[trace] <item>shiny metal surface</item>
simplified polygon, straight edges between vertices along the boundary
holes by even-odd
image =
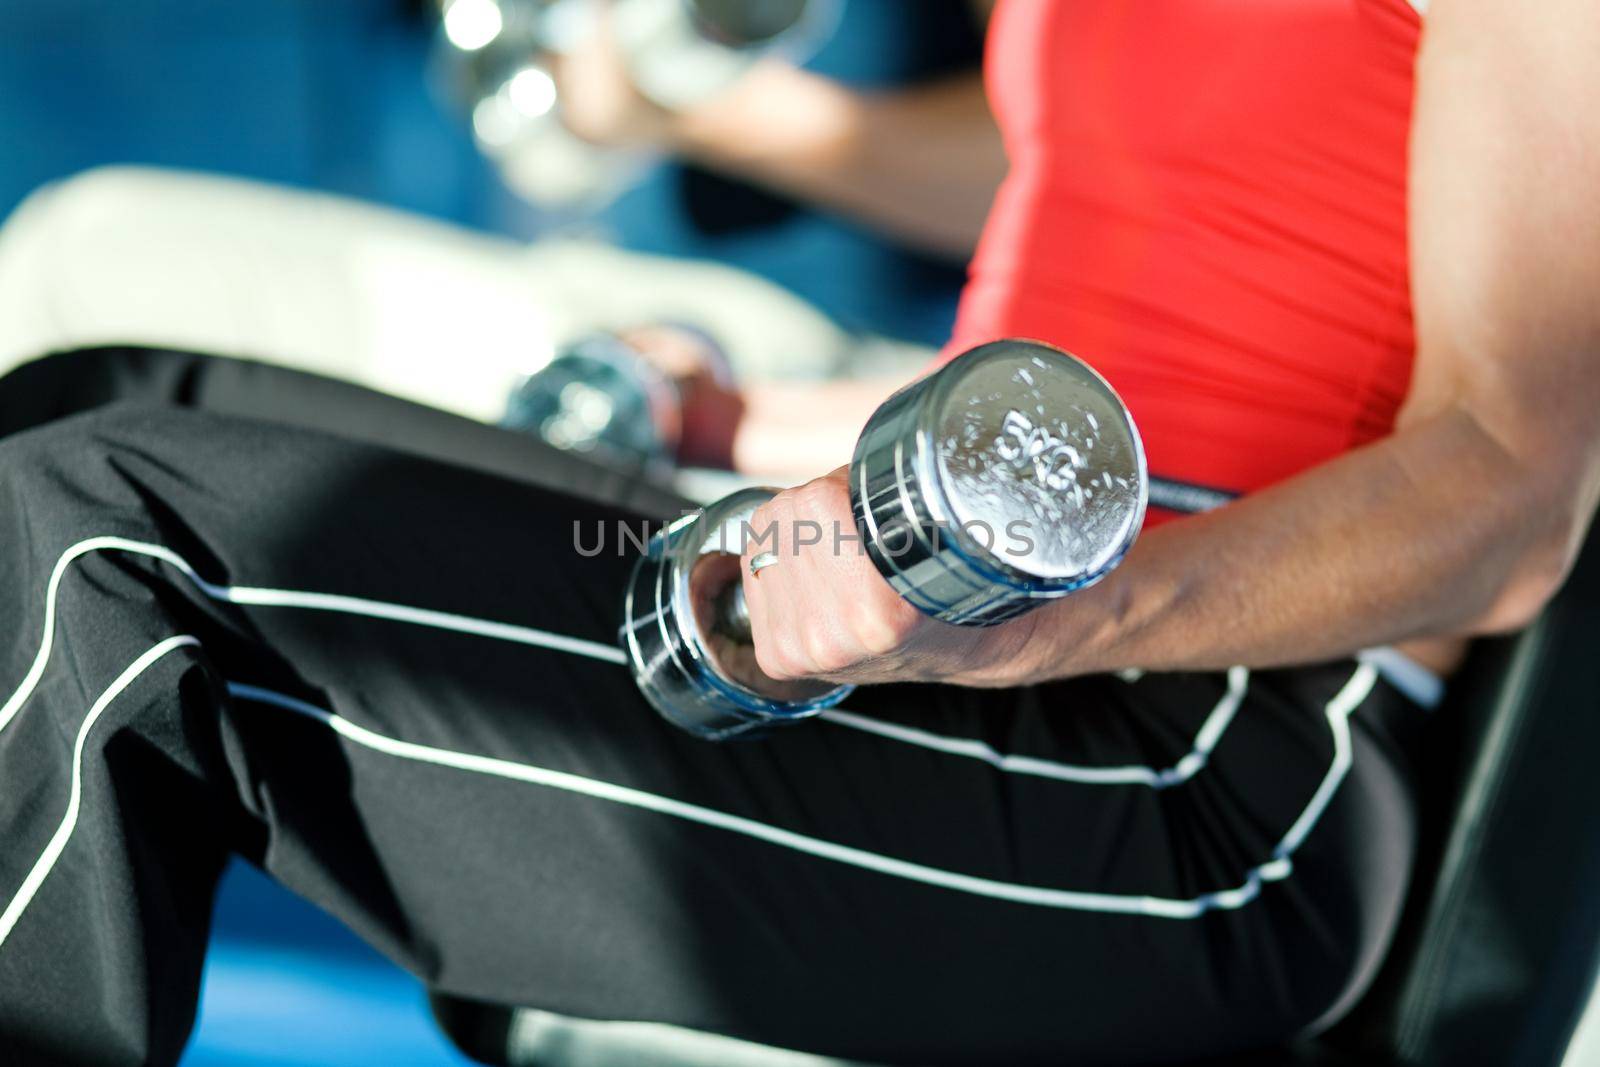
[[[740,555],[754,510],[774,494],[774,489],[752,489],[738,492],[672,524],[653,538],[644,557],[636,564],[625,599],[620,638],[639,689],[656,710],[674,724],[713,741],[749,735],[764,728],[808,717],[843,700],[854,688],[810,681],[778,682],[766,677],[756,665],[740,585]]]
[[[716,598],[713,626],[719,634],[746,644],[751,644],[753,640],[751,621],[742,583],[731,583]]]
[[[623,468],[671,467],[682,431],[681,401],[675,384],[620,339],[600,333],[569,344],[546,365],[522,381],[509,398],[501,425],[533,434],[559,449],[595,454],[597,458]]]
[[[673,109],[691,108],[724,92],[764,57],[777,57],[796,64],[805,61],[833,32],[839,17],[839,0],[612,0],[612,26],[636,87],[656,104]]]
[[[977,348],[890,398],[872,418],[858,443],[851,471],[853,508],[871,559],[897,592],[924,612],[949,623],[993,625],[1099,580],[1116,565],[1138,534],[1147,501],[1148,479],[1138,432],[1121,401],[1099,375],[1073,356],[1034,341],[1003,341]]]
[[[550,56],[571,55],[589,45],[603,16],[634,88],[656,104],[674,111],[697,106],[726,91],[765,57],[799,65],[812,56],[837,29],[843,0],[613,0],[603,5],[590,0],[436,0],[442,21],[430,64],[435,78],[469,118],[474,140],[515,192],[542,206],[597,210],[649,172],[654,152],[596,145],[571,134],[562,120],[561,90],[551,68]]]
[[[787,32],[793,31],[806,17],[813,4],[808,0],[683,0],[692,21],[706,38],[730,48],[747,48],[767,44]]]
[[[1145,509],[1146,476],[1141,444],[1127,411],[1103,379],[1083,363],[1033,345],[1002,343],[955,362],[934,384],[922,428],[931,435],[938,479],[953,524],[992,544],[1002,560],[1033,579],[1080,582],[1084,576],[1100,574],[1130,543]]]

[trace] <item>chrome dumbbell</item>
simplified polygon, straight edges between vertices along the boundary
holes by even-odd
[[[437,0],[442,21],[432,63],[435,80],[469,113],[474,140],[497,165],[514,192],[547,207],[595,209],[648,172],[648,152],[601,148],[569,132],[561,118],[565,104],[548,56],[579,51],[592,41],[602,15],[635,88],[656,104],[674,111],[690,108],[726,91],[758,62],[771,56],[796,64],[804,62],[835,32],[843,0],[613,0],[604,6],[592,0]]]
[[[622,0],[614,5],[613,24],[635,85],[650,99],[664,107],[679,110],[699,105],[727,90],[763,58],[776,57],[798,64],[809,58],[832,35],[841,15],[837,0]]]
[[[980,346],[891,397],[875,413],[859,438],[850,468],[852,510],[860,540],[877,570],[901,596],[927,615],[957,625],[993,625],[1098,581],[1115,567],[1138,535],[1148,496],[1143,446],[1127,409],[1101,376],[1069,354],[1037,342],[1010,340]],[[803,719],[842,701],[853,687],[808,680],[775,682],[756,666],[742,594],[739,554],[765,532],[752,529],[752,515],[776,490],[752,489],[734,494],[668,526],[653,538],[634,571],[625,600],[621,640],[637,683],[649,702],[670,721],[705,738],[724,739]]]
[[[671,379],[624,340],[609,333],[595,333],[564,346],[544,367],[523,379],[511,393],[501,425],[536,436],[559,449],[589,453],[602,462],[626,469],[665,473],[673,466],[683,431],[683,406],[678,387]],[[692,332],[702,341],[711,363],[710,372],[721,381],[732,381],[725,354],[710,337],[690,327],[677,326],[673,329]]]

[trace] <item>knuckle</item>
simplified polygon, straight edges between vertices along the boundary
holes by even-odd
[[[781,681],[790,680],[798,676],[786,641],[778,635],[769,635],[765,641],[757,641],[755,648],[756,661],[763,674],[774,680]]]
[[[826,627],[814,625],[807,629],[803,637],[803,643],[808,669],[807,673],[821,673],[842,669],[849,665],[849,658],[844,654],[834,636]]]
[[[807,513],[814,512],[817,504],[821,503],[825,498],[817,480],[802,484],[789,491],[790,498],[796,506],[796,510]]]
[[[837,514],[840,510],[842,501],[844,509],[848,509],[848,488],[837,480],[832,478],[820,478],[804,484],[795,490],[797,503],[803,505],[806,514],[814,516],[827,516]]]
[[[856,639],[866,651],[875,656],[887,655],[900,649],[904,644],[916,622],[915,617],[908,617],[906,611],[916,611],[896,598],[896,603],[887,605],[870,600],[859,601],[852,611],[851,623]]]

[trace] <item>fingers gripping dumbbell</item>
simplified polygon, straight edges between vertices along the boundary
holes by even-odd
[[[1103,379],[1077,358],[1032,341],[1003,341],[975,348],[936,373],[896,393],[876,411],[859,438],[850,468],[852,510],[861,543],[877,570],[900,596],[932,618],[958,625],[994,625],[1100,580],[1121,560],[1139,531],[1148,495],[1143,447],[1127,409]],[[776,490],[752,489],[734,494],[668,526],[653,539],[634,571],[625,600],[621,640],[639,688],[657,710],[676,725],[710,739],[730,738],[808,717],[843,700],[853,688],[814,680],[773,681],[756,667],[739,572],[741,552],[764,532],[751,528],[752,515]]]

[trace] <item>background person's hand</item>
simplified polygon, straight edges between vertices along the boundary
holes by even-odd
[[[989,628],[956,627],[925,616],[897,595],[876,569],[859,542],[851,509],[847,467],[781,493],[755,512],[741,567],[757,660],[763,672],[775,679],[819,678],[852,683],[941,680],[976,686],[1014,684],[1026,676],[1026,654],[1032,616]],[[775,552],[779,561],[753,577],[749,569],[750,559],[766,550]]]
[[[745,402],[728,369],[726,357],[716,348],[716,343],[698,330],[673,324],[654,324],[619,331],[617,337],[672,381],[679,394],[681,420],[677,458],[684,465],[729,469],[732,465],[733,443],[745,411]]]
[[[611,147],[659,150],[669,150],[674,113],[649,99],[633,82],[626,57],[614,30],[609,2],[594,0],[596,13],[591,31],[567,53],[551,56],[552,72],[557,84],[562,121],[573,134],[594,144]]]

